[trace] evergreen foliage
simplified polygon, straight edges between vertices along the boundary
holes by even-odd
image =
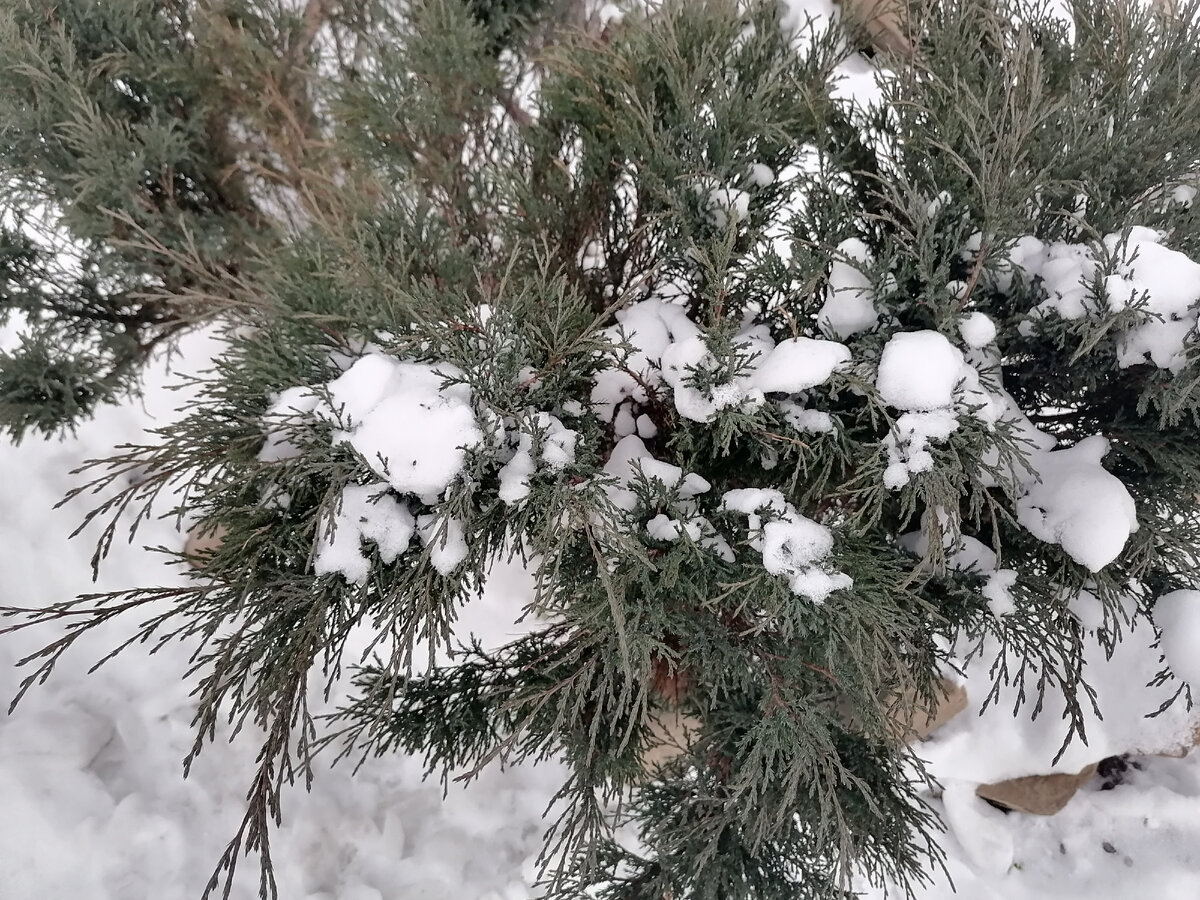
[[[493,762],[561,758],[569,765],[542,860],[548,897],[848,897],[852,871],[908,890],[929,878],[939,858],[936,819],[917,797],[924,777],[899,725],[933,702],[949,647],[1003,641],[996,682],[1025,684],[1031,710],[1049,690],[1067,697],[1075,738],[1089,697],[1071,599],[1086,591],[1101,599],[1111,642],[1166,591],[1190,586],[1200,538],[1196,304],[1173,319],[1148,296],[1117,297],[1118,281],[1155,242],[1200,260],[1200,218],[1189,202],[1200,167],[1200,33],[1194,6],[1168,20],[1117,0],[1075,3],[1073,30],[1035,5],[967,0],[912,5],[913,55],[884,55],[876,104],[850,102],[837,90],[848,50],[840,32],[783,26],[779,3],[670,2],[601,23],[572,3],[445,0],[319,2],[16,0],[0,14],[0,314],[23,317],[25,341],[0,360],[0,428],[54,432],[131,389],[146,358],[196,322],[217,323],[227,342],[186,418],[146,446],[125,448],[92,470],[106,548],[134,518],[170,510],[226,535],[182,587],[151,587],[8,613],[15,628],[59,621],[66,631],[33,659],[24,689],[45,678],[81,633],[130,612],[130,644],[188,640],[195,649],[196,756],[226,720],[262,730],[245,818],[206,890],[226,892],[242,851],[261,854],[263,897],[275,895],[268,839],[284,784],[313,777],[314,753],[417,753],[447,787]],[[1030,522],[1037,474],[1050,471],[1044,438],[1089,453],[1095,434],[1108,441],[1086,473],[1111,493],[1119,480],[1138,515],[1102,563]],[[420,489],[395,454],[370,452],[367,366],[393,365],[390,384],[442,383],[437,415],[470,415],[447,478]],[[454,626],[496,559],[517,556],[537,575],[528,634],[497,650],[465,642]],[[960,354],[951,401],[904,405],[881,372],[899,334],[921,332]],[[375,658],[353,674],[354,699],[330,722],[309,714],[314,672],[330,687],[344,677],[348,636],[367,628]],[[848,350],[805,385],[766,381],[764,359],[806,339]],[[1030,237],[1090,266],[1080,315],[1056,304],[1052,268],[1029,263]],[[664,714],[697,723],[674,759],[647,768]],[[1129,348],[1171,321],[1180,347],[1167,364]],[[997,335],[981,343],[966,338],[967,315],[986,315]],[[1008,611],[990,605],[998,575],[1012,571]],[[840,302],[865,303],[874,320],[848,326]],[[454,648],[453,666],[434,666],[432,646]],[[913,432],[953,422],[921,443]]]

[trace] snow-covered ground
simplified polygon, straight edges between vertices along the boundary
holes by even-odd
[[[90,676],[85,671],[119,633],[119,623],[67,656],[47,685],[33,691],[11,717],[0,716],[0,900],[197,900],[216,860],[240,822],[253,742],[219,743],[204,751],[186,782],[180,764],[191,743],[189,697],[181,679],[187,649],[172,646],[151,657],[135,647]],[[1097,776],[1054,818],[1001,813],[973,797],[974,780],[1045,770],[1054,751],[1056,720],[1032,730],[1016,728],[995,710],[980,719],[967,711],[922,747],[947,789],[937,804],[950,824],[944,843],[958,896],[973,900],[1049,898],[1192,900],[1200,895],[1200,751],[1188,759],[1144,758],[1110,791]],[[287,900],[403,900],[410,898],[523,898],[531,896],[532,860],[540,845],[543,810],[562,774],[552,766],[490,771],[468,788],[453,787],[445,800],[437,784],[424,783],[416,761],[395,757],[370,761],[352,778],[349,765],[320,773],[311,795],[295,789],[285,798],[284,823],[273,841],[281,896]],[[125,441],[136,441],[147,424],[168,422],[186,397],[165,389],[168,378],[162,365],[150,375],[144,403],[106,409],[66,441],[28,440],[17,448],[0,442],[0,605],[34,607],[92,591],[181,578],[142,544],[181,548],[183,539],[170,520],[150,523],[133,546],[117,544],[96,586],[89,581],[90,535],[67,540],[89,505],[86,499],[51,508],[76,481],[69,470]],[[1119,707],[1147,660],[1147,635],[1129,659],[1100,679],[1112,681],[1105,725],[1095,724],[1092,756],[1120,749],[1139,728],[1137,715]],[[503,634],[525,588],[523,574],[505,569],[463,618],[482,633]],[[11,697],[21,678],[13,662],[48,639],[47,630],[0,638],[0,696]],[[245,859],[234,897],[255,896],[256,863]],[[198,336],[185,347],[184,359],[204,360],[210,347]],[[944,878],[926,893],[929,900],[953,896]]]

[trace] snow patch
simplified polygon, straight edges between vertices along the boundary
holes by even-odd
[[[959,322],[959,330],[965,344],[972,349],[982,349],[995,341],[997,334],[997,329],[994,323],[985,313],[975,311],[963,316]]]
[[[1196,695],[1200,698],[1200,591],[1184,589],[1172,592],[1159,597],[1153,609],[1153,619],[1161,634],[1160,646],[1168,664],[1175,673],[1192,687]]]
[[[843,344],[831,341],[801,337],[780,341],[759,365],[753,377],[753,385],[764,393],[797,393],[824,383],[851,358],[850,350]]]
[[[344,489],[330,528],[320,536],[314,561],[314,570],[317,575],[340,573],[351,583],[363,584],[369,575],[370,561],[362,549],[363,540],[376,544],[382,563],[391,564],[406,551],[415,532],[415,520],[407,505],[398,501],[388,493],[387,484],[349,485]]]
[[[955,387],[963,377],[964,356],[945,336],[933,331],[898,332],[890,338],[881,355],[876,382],[876,386],[884,402],[896,409],[910,411],[925,411],[949,407],[953,404]]]
[[[466,451],[482,442],[483,436],[470,403],[471,394],[468,386],[448,381],[463,374],[448,364],[437,366],[398,360],[392,357],[373,353],[358,359],[345,373],[327,385],[330,403],[316,407],[317,416],[336,422],[340,429],[334,436],[334,443],[345,442],[354,447],[374,473],[400,493],[414,495],[424,502],[433,505],[463,470]]]
[[[721,503],[722,509],[746,514],[751,535],[751,547],[761,553],[764,567],[770,574],[786,577],[792,592],[820,605],[834,591],[851,589],[853,580],[841,571],[829,571],[821,564],[831,553],[834,546],[833,534],[827,527],[800,514],[776,489],[738,489],[724,493]]]
[[[875,294],[872,282],[863,270],[873,261],[865,243],[855,237],[844,241],[837,248],[837,255],[832,263],[825,300],[816,317],[822,329],[843,340],[857,333],[870,330],[878,324],[879,314],[874,304]]]
[[[1058,545],[1074,560],[1095,573],[1119,557],[1130,536],[1139,529],[1134,501],[1121,481],[1102,467],[1101,461],[1109,449],[1109,441],[1102,436],[1094,435],[1069,448],[1032,454],[1029,461],[1037,476],[1026,480],[1024,496],[1017,501],[1017,521],[1039,540]]]

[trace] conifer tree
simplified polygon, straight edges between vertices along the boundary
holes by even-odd
[[[0,360],[0,428],[52,432],[135,390],[140,365],[195,323],[215,323],[226,343],[179,425],[97,464],[84,491],[107,490],[97,564],[130,520],[173,509],[224,539],[193,562],[192,581],[9,611],[9,630],[57,622],[66,630],[33,659],[23,690],[44,679],[81,633],[120,617],[133,644],[185,640],[195,645],[196,756],[225,719],[262,738],[245,818],[203,893],[226,891],[241,853],[259,851],[263,897],[275,895],[268,839],[284,785],[313,777],[314,755],[414,753],[447,785],[500,761],[560,759],[568,765],[541,861],[547,897],[762,898],[847,897],[852,873],[912,890],[930,877],[941,854],[906,722],[936,703],[950,651],[1002,641],[996,681],[1025,685],[1029,716],[1049,691],[1066,697],[1073,739],[1090,698],[1071,601],[1086,592],[1104,605],[1103,635],[1113,645],[1166,594],[1192,588],[1200,535],[1199,219],[1193,202],[1200,165],[1200,37],[1194,5],[1165,16],[1119,0],[1080,0],[1068,20],[1021,0],[911,2],[867,64],[868,29],[831,23],[811,4],[698,0],[597,8],[564,0],[312,0],[300,6],[262,0],[11,0],[0,13],[0,315],[20,317],[24,342]],[[466,639],[455,625],[497,559],[518,558],[536,577],[524,635],[497,649]],[[311,676],[353,681],[353,698],[331,722],[309,714]],[[343,654],[353,630],[374,635],[370,661]],[[433,665],[432,647],[453,651],[452,665]]]

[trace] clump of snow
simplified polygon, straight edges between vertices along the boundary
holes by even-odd
[[[952,570],[986,576],[986,581],[980,593],[987,603],[991,611],[998,619],[1016,612],[1016,602],[1011,590],[1017,582],[1017,574],[1014,570],[998,568],[997,554],[974,537],[953,532],[946,528],[945,514],[940,509],[938,518],[943,522],[943,546],[946,552],[946,566]],[[899,541],[900,546],[917,556],[924,558],[929,550],[929,537],[924,530],[903,535]]]
[[[417,531],[423,545],[429,548],[431,564],[438,573],[444,575],[451,575],[466,558],[468,554],[468,548],[461,523],[455,517],[432,514],[426,514],[418,517],[416,521]]]
[[[807,52],[810,47],[826,33],[839,16],[832,0],[782,0],[779,23],[784,33],[791,37],[802,54]]]
[[[977,539],[968,535],[950,533],[944,527],[948,522],[943,510],[939,510],[938,520],[943,525],[942,536],[942,544],[946,552],[946,557],[949,568],[959,571],[980,574],[989,574],[996,571],[998,559],[996,553]],[[899,540],[899,546],[917,556],[923,557],[927,554],[929,546],[929,535],[923,530],[902,535]]]
[[[692,189],[700,196],[703,207],[711,223],[719,230],[724,230],[731,224],[735,225],[746,218],[749,213],[750,194],[745,191],[737,188],[720,185],[715,178],[703,177]]]
[[[508,456],[499,473],[499,496],[505,503],[518,503],[529,494],[529,479],[541,468],[558,473],[573,462],[578,435],[550,413],[531,411],[526,428],[506,437],[503,419],[492,410],[474,411],[470,388],[461,382],[462,373],[448,364],[434,365],[406,361],[378,352],[370,352],[349,364],[341,375],[321,388],[298,388],[282,392],[273,401],[266,417],[268,435],[260,459],[283,459],[296,453],[285,432],[288,418],[305,415],[334,424],[333,443],[346,442],[355,448],[382,483],[345,488],[330,531],[319,542],[314,563],[317,574],[339,572],[355,584],[367,578],[369,561],[362,551],[362,540],[374,541],[385,564],[404,553],[415,531],[429,551],[430,563],[442,575],[453,573],[469,555],[461,523],[453,517],[431,514],[417,516],[386,490],[414,497],[426,506],[435,506],[464,468],[467,452],[485,442],[485,431],[501,459],[508,443]]]
[[[1039,540],[1058,545],[1075,561],[1096,572],[1118,558],[1131,534],[1138,530],[1136,507],[1124,484],[1101,465],[1110,447],[1104,436],[1094,435],[1069,448],[1032,454],[1028,462],[1037,475],[1025,481],[1025,494],[1017,502],[1018,522]]]
[[[840,343],[803,337],[785,340],[776,345],[766,327],[749,319],[733,339],[738,362],[735,369],[712,353],[706,335],[688,319],[684,308],[655,298],[630,305],[617,313],[618,324],[605,333],[611,343],[628,345],[631,349],[618,363],[597,373],[591,395],[592,406],[603,421],[612,421],[618,438],[636,434],[648,439],[658,434],[656,425],[639,409],[650,400],[650,391],[668,391],[678,414],[693,421],[708,422],[721,410],[736,409],[751,411],[763,405],[765,392],[798,393],[824,383],[851,358],[849,350]]]
[[[574,461],[578,433],[565,427],[557,417],[544,412],[538,412],[533,416],[532,431],[519,431],[517,435],[517,446],[511,457],[499,471],[499,495],[501,500],[507,504],[517,503],[525,499],[530,491],[530,479],[538,469],[538,460],[553,472],[560,472]]]
[[[1168,593],[1158,598],[1153,609],[1154,622],[1161,634],[1160,646],[1168,664],[1177,675],[1191,686],[1196,695],[1200,695],[1200,591],[1184,589]]]
[[[663,352],[673,343],[686,341],[700,335],[700,329],[688,319],[686,310],[681,306],[653,298],[630,305],[616,312],[617,324],[603,334],[613,345],[626,344],[632,351],[622,359],[622,365],[604,369],[597,373],[591,396],[591,404],[599,416],[606,421],[612,420],[618,405],[628,401],[644,405],[648,400],[647,387],[654,389],[662,384],[661,372]]]
[[[747,179],[750,184],[756,187],[763,188],[770,186],[775,182],[776,176],[773,170],[768,166],[762,163],[752,163],[747,172]]]
[[[876,378],[876,387],[885,403],[904,412],[896,421],[884,440],[889,462],[884,474],[885,485],[893,490],[903,487],[914,474],[932,470],[934,462],[928,448],[931,443],[944,443],[960,425],[954,407],[957,398],[963,405],[974,405],[976,416],[987,421],[994,419],[992,400],[979,388],[977,372],[965,362],[962,352],[940,333],[932,331],[899,332],[890,338],[882,353]],[[958,391],[964,384],[969,390]]]
[[[834,539],[830,529],[802,515],[775,489],[747,489],[730,490],[722,496],[721,508],[747,515],[751,537],[751,547],[762,554],[764,568],[771,574],[785,577],[794,593],[815,603],[823,603],[833,591],[851,589],[853,580],[841,571],[829,571],[821,564],[833,551]]]
[[[998,618],[1014,613],[1016,609],[1016,603],[1011,591],[1017,580],[1017,573],[1009,569],[1001,569],[991,573],[981,593],[987,602],[990,610]]]
[[[1142,309],[1148,316],[1147,321],[1129,330],[1125,335],[1118,352],[1118,363],[1123,368],[1143,363],[1148,359],[1156,366],[1178,374],[1187,364],[1186,350],[1189,335],[1196,330],[1200,301],[1200,265],[1181,253],[1161,246],[1162,234],[1141,227],[1131,229],[1126,243],[1119,243],[1116,235],[1110,235],[1104,239],[1105,249],[1116,257],[1116,269],[1104,281],[1110,308],[1119,310],[1144,297],[1146,302]]]
[[[890,338],[884,349],[879,363],[876,386],[884,402],[896,409],[910,411],[925,411],[949,407],[953,404],[955,388],[963,377],[964,358],[961,351],[940,333],[932,331],[899,332]]]
[[[661,376],[664,382],[671,387],[676,409],[683,416],[694,421],[707,422],[720,410],[734,408],[754,408],[763,402],[762,392],[754,383],[752,376],[747,373],[722,373],[720,364],[701,336],[670,345],[663,353]],[[742,349],[750,357],[762,352],[754,343],[762,344],[763,338],[757,335],[746,335],[741,342]],[[698,373],[708,373],[713,383],[707,387],[699,387],[693,382]]]
[[[912,475],[932,470],[935,461],[928,449],[931,443],[944,443],[958,427],[958,419],[952,410],[948,408],[906,413],[899,417],[883,440],[888,454],[888,465],[884,473],[884,484],[891,490],[897,490],[909,482]]]
[[[465,453],[484,439],[470,402],[470,388],[448,380],[462,375],[450,365],[437,366],[403,361],[374,352],[359,359],[343,375],[328,384],[329,406],[318,406],[315,413],[338,424],[340,430],[333,437],[334,442],[346,442],[355,448],[372,470],[398,492],[415,495],[428,505],[434,503],[464,468]]]
[[[1048,451],[1056,445],[1056,439],[1037,428],[1007,392],[998,387],[992,394],[995,404],[997,423],[1003,423],[1010,431],[1021,449],[1020,459],[1010,457],[1002,459],[999,447],[994,443],[986,449],[982,459],[985,466],[1000,470],[1000,477],[1009,483],[1018,484],[1028,476],[1024,458],[1029,451]],[[981,476],[981,482],[988,486],[994,486],[994,477],[986,470]]]
[[[996,339],[997,333],[996,325],[985,313],[975,311],[963,316],[959,322],[959,330],[965,344],[972,349],[981,349],[992,343]]]
[[[1047,244],[1030,235],[1020,238],[1007,256],[1010,271],[1020,271],[1028,279],[1038,279],[1047,295],[1021,325],[1022,333],[1030,334],[1039,319],[1052,314],[1071,321],[1126,310],[1137,304],[1145,319],[1122,333],[1118,349],[1118,364],[1123,368],[1148,362],[1177,375],[1187,364],[1188,336],[1195,331],[1200,310],[1200,263],[1162,245],[1163,233],[1139,226],[1124,233],[1113,233],[1094,244],[1058,242]],[[997,283],[1001,290],[1007,290],[1011,277],[1003,273]],[[1101,303],[1092,285],[1099,281],[1106,303]]]
[[[319,538],[313,569],[317,575],[340,573],[351,583],[363,584],[369,573],[370,562],[362,549],[362,541],[376,543],[381,560],[389,565],[406,551],[415,532],[415,520],[408,507],[391,496],[385,484],[347,486],[343,491],[331,525]]]
[[[835,371],[847,363],[851,357],[850,351],[843,343],[800,337],[781,341],[758,366],[753,377],[753,385],[765,393],[797,393],[825,383]]]
[[[843,340],[857,333],[870,330],[878,324],[879,314],[874,304],[875,297],[874,286],[863,269],[871,263],[871,255],[865,243],[855,237],[844,241],[837,248],[837,256],[832,263],[825,301],[818,313],[818,324],[827,332]]]
[[[684,499],[690,499],[705,493],[711,489],[710,483],[696,473],[686,473],[679,467],[654,458],[640,438],[630,435],[620,440],[613,448],[603,470],[605,474],[615,479],[615,485],[606,492],[618,510],[632,511],[637,505],[636,492],[629,486],[640,477],[649,482],[657,482],[664,492],[674,492]]]
[[[638,483],[648,484],[662,494],[672,495],[673,501],[666,513],[655,514],[646,524],[646,531],[654,539],[669,542],[677,541],[685,535],[696,544],[727,562],[733,562],[735,557],[728,542],[705,516],[699,514],[696,499],[711,490],[711,484],[697,473],[685,473],[682,468],[654,458],[640,438],[630,435],[618,441],[602,471],[611,479],[604,489],[613,506],[628,513],[634,512],[638,507]]]
[[[729,564],[735,561],[734,552],[726,539],[716,531],[710,520],[701,515],[692,515],[682,519],[673,518],[664,514],[658,514],[647,522],[646,529],[649,535],[654,539],[666,542],[676,542],[686,535],[692,542],[712,553]]]
[[[805,408],[795,401],[787,400],[778,401],[776,405],[786,422],[798,432],[815,434],[826,433],[833,433],[836,429],[832,416],[827,412]]]

